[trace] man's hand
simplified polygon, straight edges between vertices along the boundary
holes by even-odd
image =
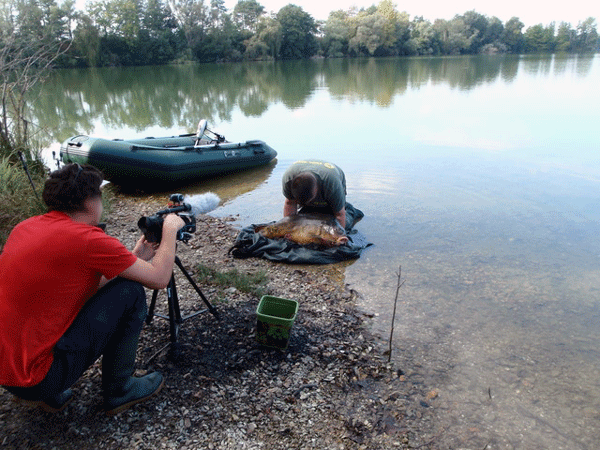
[[[137,242],[132,252],[135,256],[145,261],[150,261],[154,256],[159,245],[158,243],[152,243],[147,241],[143,235]]]
[[[139,282],[150,289],[162,289],[166,287],[171,278],[175,258],[176,242],[176,233],[186,224],[177,214],[169,214],[164,218],[162,232],[162,240],[150,262],[144,261],[139,255],[137,261],[130,267],[119,274],[124,278]],[[147,255],[149,254],[148,248],[144,248],[143,252]],[[142,251],[141,247],[137,249]]]
[[[185,226],[185,222],[181,217],[176,214],[172,213],[167,215],[164,219],[163,226],[163,233],[166,227],[175,231],[175,233]]]
[[[341,210],[335,213],[335,217],[343,228],[345,229],[346,225],[346,211],[345,207]]]
[[[284,202],[284,205],[283,216],[286,217],[297,213],[298,205],[296,201],[295,200],[291,200],[286,198]]]

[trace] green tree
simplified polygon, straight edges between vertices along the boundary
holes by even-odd
[[[323,54],[328,57],[341,57],[346,55],[348,50],[349,34],[348,13],[341,10],[338,10],[330,13],[328,18],[322,28],[323,36],[321,40],[321,46]]]
[[[398,13],[397,18],[395,29],[396,38],[393,53],[395,55],[406,55],[411,54],[410,42],[411,36],[411,28],[410,17],[407,12],[403,11]]]
[[[142,9],[141,0],[111,0],[110,4],[109,12],[113,25],[113,33],[116,35],[132,41],[138,37],[141,26]]]
[[[436,35],[440,42],[441,48],[443,54],[456,55],[466,53],[469,51],[472,41],[476,35],[467,26],[463,17],[458,15],[449,21],[441,19],[436,20],[433,25]]]
[[[527,29],[524,35],[525,40],[525,44],[524,48],[526,52],[533,52],[540,51],[544,41],[544,28],[542,24],[538,24]]]
[[[94,67],[98,65],[99,61],[100,37],[99,29],[95,26],[91,18],[86,13],[79,16],[77,27],[74,31],[73,42],[73,46],[77,55],[81,58],[81,65]]]
[[[38,41],[44,39],[43,33],[44,31],[43,23],[44,25],[43,12],[39,4],[33,0],[24,0],[18,2],[13,6],[15,15],[15,19],[13,23],[15,33],[14,37],[21,36]]]
[[[465,28],[464,32],[460,33],[468,43],[468,47],[464,51],[471,54],[475,54],[479,53],[482,47],[490,42],[486,42],[487,33],[489,24],[487,18],[483,15],[473,10],[472,11],[468,11],[461,17]]]
[[[558,27],[556,39],[556,50],[562,52],[569,52],[573,50],[574,43],[576,36],[576,32],[572,28],[571,24],[566,22],[561,22]]]
[[[377,7],[377,10],[376,14],[380,15],[383,19],[381,34],[381,46],[386,53],[391,53],[396,45],[397,37],[397,27],[399,18],[399,14],[391,0],[381,0]]]
[[[61,14],[64,19],[65,26],[65,30],[69,39],[73,39],[72,31],[76,24],[80,14],[75,8],[75,0],[65,0],[62,4],[60,8]]]
[[[211,28],[203,39],[197,44],[193,50],[195,57],[202,62],[227,61],[234,61],[241,60],[245,49],[243,42],[247,40],[251,34],[247,31],[241,30],[235,25],[229,14],[226,14],[221,17],[222,26],[217,28]]]
[[[382,16],[378,14],[359,14],[356,19],[356,26],[354,35],[350,38],[349,45],[350,52],[356,55],[368,55],[373,56],[379,48],[384,45],[386,19]]]
[[[314,55],[317,49],[316,38],[315,40],[316,25],[312,16],[304,11],[301,7],[290,4],[280,9],[275,18],[281,23],[281,43],[279,57],[283,59],[297,59],[308,58]]]
[[[141,18],[143,14],[142,6],[140,0],[96,0],[88,3],[87,7],[89,15],[101,30],[101,35],[112,35],[121,37],[130,42],[137,38],[141,27]]]
[[[152,37],[161,37],[169,33],[177,27],[177,24],[170,8],[170,7],[161,0],[147,0],[143,11],[142,24],[143,28],[147,30]]]
[[[202,0],[173,0],[171,3],[174,16],[178,24],[179,29],[183,30],[187,43],[188,50],[196,47],[201,40],[205,37],[209,27],[209,13],[208,9]]]
[[[259,17],[264,14],[265,8],[255,0],[238,0],[238,1],[233,10],[233,19],[235,23],[242,28],[255,33],[257,26]]]
[[[554,22],[545,27],[541,23],[528,28],[525,33],[524,37],[525,41],[524,48],[525,52],[551,52],[555,49],[554,31],[555,27]]]
[[[261,16],[258,22],[256,32],[252,37],[245,42],[246,48],[245,56],[249,59],[275,59],[279,57],[283,35],[281,25],[279,21],[271,17]]]
[[[488,20],[488,26],[484,35],[484,43],[487,44],[496,42],[500,41],[504,32],[504,26],[502,22],[499,18],[495,16]]]
[[[488,22],[487,28],[484,34],[483,45],[479,51],[483,53],[496,53],[500,52],[505,53],[508,49],[506,45],[501,41],[504,33],[504,26],[501,20],[496,17],[492,17]]]
[[[597,31],[596,22],[594,18],[591,17],[578,24],[577,31],[577,51],[588,52],[593,52],[598,51],[599,47],[599,36]]]
[[[146,0],[144,7],[144,13],[142,19],[142,28],[138,36],[138,43],[137,48],[139,64],[164,64],[169,62],[174,59],[184,46],[183,43],[183,34],[177,31],[177,23],[171,11],[170,7],[161,0]]]
[[[227,14],[227,10],[224,4],[224,0],[211,0],[210,13],[211,26],[215,29],[218,28],[224,24],[225,17]]]
[[[436,38],[436,34],[430,21],[426,20],[421,16],[417,16],[412,22],[410,28],[410,37],[407,46],[409,54],[426,55],[439,54],[440,50],[439,43]]]
[[[514,53],[519,53],[523,51],[524,47],[524,37],[522,31],[524,24],[516,17],[512,17],[505,24],[501,39],[503,43],[507,46],[508,51]]]
[[[108,0],[96,0],[86,3],[86,9],[85,14],[91,21],[92,25],[97,27],[100,35],[105,35],[111,32],[112,25],[111,22],[111,18],[106,11],[108,7]]]

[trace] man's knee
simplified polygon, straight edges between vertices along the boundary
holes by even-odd
[[[138,282],[121,278],[118,278],[115,282],[114,288],[118,293],[119,300],[126,304],[130,311],[135,311],[145,318],[147,311],[146,291],[143,286]]]
[[[139,318],[141,320],[145,319],[147,312],[146,293],[143,286],[140,283],[122,278],[115,278],[105,285],[97,295],[99,301],[119,307],[112,311],[120,310],[122,314]]]

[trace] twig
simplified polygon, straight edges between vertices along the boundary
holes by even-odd
[[[314,383],[307,383],[309,384],[304,384],[294,391],[293,395],[297,397],[298,397],[303,390],[308,389],[317,388],[318,386],[318,384]]]
[[[398,274],[397,283],[397,287],[394,301],[394,305],[392,319],[390,337],[389,341],[388,358],[388,362],[392,361],[391,360],[392,352],[392,344],[395,318],[397,306],[397,302],[399,294],[400,289],[404,283],[404,281],[401,282],[401,266],[400,264]]]
[[[31,185],[36,198],[40,199],[31,176],[28,168],[27,163],[23,154],[21,151],[18,151],[18,156],[26,173]]]
[[[171,342],[168,343],[162,347],[157,351],[145,362],[144,367],[148,365],[159,355],[166,349],[171,346]]]

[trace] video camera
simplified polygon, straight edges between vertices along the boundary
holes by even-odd
[[[165,215],[175,213],[184,220],[185,224],[177,233],[176,239],[180,241],[187,242],[196,230],[196,219],[194,214],[190,213],[192,209],[191,205],[183,202],[184,198],[183,194],[172,194],[169,198],[170,202],[168,208],[159,211],[153,215],[148,217],[142,216],[138,222],[138,226],[144,235],[147,241],[160,243],[162,238],[162,229]]]

